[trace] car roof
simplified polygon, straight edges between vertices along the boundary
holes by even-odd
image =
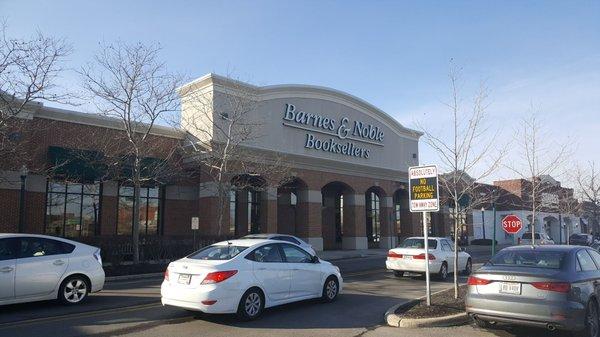
[[[218,242],[213,244],[214,245],[230,245],[244,247],[251,247],[257,245],[264,244],[262,243],[279,242],[274,240],[266,239],[234,239],[236,240],[231,240]]]
[[[287,236],[292,237],[293,235],[286,234],[268,233],[260,233],[256,234],[249,234],[243,237],[252,238],[271,238],[277,236]]]
[[[533,246],[529,245],[519,245],[517,246],[512,246],[502,249],[502,251],[511,251],[516,250],[520,251],[524,250],[547,251],[562,251],[567,252],[578,249],[582,248],[586,248],[585,246],[569,245],[537,245]]]
[[[444,240],[442,239],[450,240],[449,238],[445,237],[428,237],[429,240]],[[424,239],[424,237],[422,236],[418,237],[409,237],[406,239]]]

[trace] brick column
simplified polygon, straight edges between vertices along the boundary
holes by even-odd
[[[298,198],[296,218],[296,235],[307,241],[316,251],[323,251],[322,222],[321,215],[322,205],[322,196],[320,190],[303,190],[298,192]]]
[[[261,226],[262,232],[267,233],[278,233],[277,222],[277,189],[272,187],[268,187],[261,195],[261,212],[260,216]]]
[[[365,194],[344,194],[344,207],[343,211],[344,229],[344,234],[342,244],[343,249],[368,249],[368,244],[366,236],[366,225],[365,202]]]

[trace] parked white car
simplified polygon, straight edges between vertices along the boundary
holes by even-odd
[[[538,245],[554,245],[555,243],[553,240],[548,234],[544,233],[536,233],[534,234],[535,240],[535,244]],[[532,233],[530,232],[526,232],[518,239],[518,243],[521,245],[531,245],[532,243]]]
[[[425,273],[425,260],[424,237],[411,237],[406,239],[395,248],[388,251],[386,266],[388,270],[393,270],[395,275],[399,277],[403,276],[404,272]],[[450,239],[437,237],[430,237],[428,241],[429,249],[429,266],[430,274],[437,274],[440,280],[445,280],[454,268],[454,244]],[[458,253],[458,262],[459,270],[468,275],[472,270],[472,260],[470,255],[461,250]]]
[[[27,234],[0,234],[0,305],[45,300],[57,299],[61,302],[68,305],[80,303],[86,299],[89,293],[97,292],[103,289],[105,276],[100,255],[100,249],[70,240],[50,236]]]
[[[314,298],[321,298],[326,302],[334,301],[343,287],[343,280],[337,267],[310,254],[297,245],[285,242],[260,239],[245,239],[220,242],[202,249],[182,259],[170,263],[165,273],[165,277],[161,287],[162,304],[183,308],[188,310],[222,314],[229,313],[236,313],[241,320],[251,320],[259,317],[265,308],[292,302]]]
[[[305,250],[312,255],[317,255],[316,252],[312,246],[303,240],[295,236],[286,234],[251,234],[245,236],[239,239],[267,239],[283,241],[293,243],[300,246]]]

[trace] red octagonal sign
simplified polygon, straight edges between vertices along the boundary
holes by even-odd
[[[509,233],[510,234],[515,234],[519,232],[522,228],[522,222],[521,220],[518,216],[514,215],[508,215],[502,219],[502,226],[505,232]]]

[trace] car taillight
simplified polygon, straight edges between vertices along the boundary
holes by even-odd
[[[468,279],[467,284],[470,285],[486,285],[491,283],[493,281],[489,280],[480,278],[472,276],[471,275]]]
[[[396,252],[389,251],[387,257],[390,258],[402,258],[403,256],[402,254],[394,253]]]
[[[570,283],[562,282],[534,282],[530,284],[536,288],[542,290],[558,292],[562,293],[566,293],[570,292],[571,288],[571,284]]]
[[[164,273],[164,279],[165,281],[169,281],[169,271],[167,268]]]
[[[93,255],[96,260],[97,260],[100,265],[102,265],[101,250],[99,249],[97,249],[94,253]]]
[[[204,279],[201,284],[210,284],[219,283],[226,280],[234,275],[239,271],[235,270],[232,270],[230,271],[229,271],[212,272],[206,275]]]
[[[414,256],[413,255],[413,259],[422,260],[426,259],[425,258],[425,253],[421,253],[421,254]],[[434,260],[437,258],[432,254],[430,252],[429,256],[429,260]]]

